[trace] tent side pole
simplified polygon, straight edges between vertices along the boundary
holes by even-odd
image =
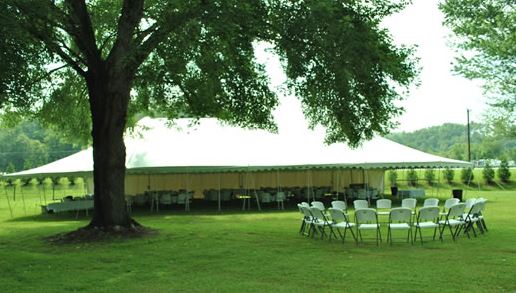
[[[218,181],[218,211],[221,212],[221,175],[219,172]]]
[[[7,189],[8,188],[4,187],[4,191],[5,191],[6,198],[8,205],[10,213],[11,218],[13,218],[13,212],[12,208],[8,194]]]
[[[23,186],[20,186],[20,190],[22,201],[23,206],[24,210],[24,214],[25,216],[27,215],[26,206],[24,195],[23,190]]]
[[[253,187],[254,187],[253,189],[257,205],[258,210],[261,211],[261,208],[259,199],[258,194],[256,190],[256,183],[255,183],[256,181],[254,177],[253,178]],[[250,207],[250,201],[249,199],[249,203],[248,210]]]

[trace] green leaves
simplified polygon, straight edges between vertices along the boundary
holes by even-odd
[[[145,114],[164,116],[171,119],[179,117],[214,117],[245,127],[257,127],[275,131],[271,112],[279,102],[276,94],[269,86],[270,82],[264,67],[255,60],[254,47],[257,42],[269,42],[281,58],[288,78],[288,87],[302,102],[304,111],[312,126],[321,125],[327,127],[327,142],[345,141],[354,146],[377,133],[384,134],[393,126],[392,119],[402,112],[394,103],[401,98],[398,89],[407,88],[417,74],[411,50],[394,46],[388,32],[378,27],[382,18],[405,7],[411,1],[403,0],[348,1],[322,0],[285,1],[281,0],[219,1],[145,1],[141,20],[135,29],[121,26],[122,19],[136,19],[141,15],[120,1],[87,1],[87,15],[77,15],[77,11],[59,2],[37,2],[38,10],[30,9],[31,1],[8,1],[0,19],[10,22],[21,34],[11,42],[21,46],[17,49],[4,42],[15,56],[27,61],[17,72],[12,66],[1,76],[8,77],[18,87],[28,82],[40,87],[30,93],[20,91],[19,97],[32,98],[30,103],[11,103],[24,110],[16,113],[38,117],[48,125],[56,125],[72,136],[79,136],[82,144],[91,129],[88,108],[88,92],[83,76],[106,71],[109,76],[132,86],[128,120]],[[94,31],[94,44],[81,38],[81,32]],[[90,56],[97,49],[102,60],[95,65]],[[116,41],[119,32],[132,32],[127,39]],[[91,19],[91,28],[83,27],[87,16]],[[0,78],[0,88],[10,84]],[[27,54],[29,58],[21,58],[16,52]],[[29,17],[35,21],[27,26]]]
[[[329,0],[327,1],[297,1],[293,3],[276,2],[272,18],[275,34],[276,51],[283,59],[290,88],[301,100],[312,127],[318,124],[327,127],[327,142],[346,141],[353,146],[358,145],[361,140],[370,138],[376,133],[385,134],[392,126],[391,119],[402,112],[393,103],[401,98],[394,86],[406,87],[411,83],[416,74],[414,63],[409,57],[412,52],[408,49],[394,47],[387,32],[378,27],[379,18],[371,12],[377,10],[354,2],[349,5]]]
[[[452,29],[456,36],[454,45],[459,53],[455,66],[455,71],[469,79],[479,79],[485,82],[484,87],[485,92],[491,99],[491,105],[494,111],[488,112],[488,121],[498,128],[510,133],[514,136],[516,132],[514,126],[516,122],[515,111],[516,105],[516,3],[511,0],[447,0],[439,6],[445,14],[445,24]]]

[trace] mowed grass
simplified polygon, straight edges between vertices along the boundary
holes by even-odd
[[[489,199],[485,215],[489,232],[476,238],[468,239],[464,236],[454,243],[447,234],[444,242],[427,240],[423,245],[403,243],[405,233],[395,233],[396,242],[391,246],[384,242],[377,247],[371,238],[357,247],[348,236],[346,242],[310,239],[298,234],[301,215],[295,210],[280,211],[270,210],[258,212],[227,211],[221,214],[210,211],[196,211],[193,205],[193,212],[165,211],[158,213],[136,212],[134,216],[140,223],[158,230],[158,235],[139,239],[80,244],[50,245],[43,239],[47,236],[73,230],[89,223],[83,214],[77,221],[73,215],[38,215],[38,198],[26,198],[27,212],[22,209],[17,197],[15,217],[11,219],[4,194],[0,199],[0,292],[271,292],[340,292],[344,291],[421,292],[516,292],[516,212],[516,193],[511,191],[470,192],[469,196],[481,195]],[[387,230],[383,230],[384,241]]]

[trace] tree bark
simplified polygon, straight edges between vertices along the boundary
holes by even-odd
[[[94,212],[89,227],[108,228],[116,229],[120,227],[131,228],[138,224],[131,218],[126,208],[125,195],[125,167],[126,151],[123,136],[125,128],[128,104],[130,97],[130,91],[132,84],[132,78],[119,71],[109,70],[103,61],[94,70],[89,72],[86,78],[89,92],[90,107],[92,118],[93,156],[94,168],[93,174],[94,184]]]

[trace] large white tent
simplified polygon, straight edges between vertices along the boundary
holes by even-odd
[[[196,123],[189,119],[177,119],[172,124],[163,119],[144,118],[140,120],[135,129],[126,135],[125,141],[127,150],[126,169],[127,167],[126,190],[127,194],[138,194],[148,190],[185,189],[195,191],[196,197],[202,197],[203,190],[213,188],[241,188],[249,184],[248,175],[252,174],[252,187],[297,186],[313,185],[318,186],[330,186],[336,191],[350,184],[367,182],[383,191],[383,178],[384,170],[392,168],[423,168],[466,167],[471,165],[467,162],[449,159],[422,152],[380,137],[364,142],[362,146],[352,150],[345,143],[324,144],[324,133],[322,129],[287,132],[284,128],[278,135],[261,130],[250,130],[221,124],[215,119],[201,119]],[[21,172],[4,175],[12,178],[35,177],[73,176],[92,177],[93,164],[92,159],[92,149],[88,148],[70,156],[43,166]]]

